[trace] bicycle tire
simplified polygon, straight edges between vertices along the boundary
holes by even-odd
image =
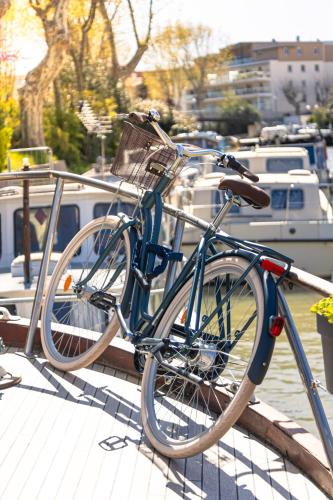
[[[41,324],[41,336],[42,346],[46,357],[53,366],[64,371],[71,371],[90,365],[105,350],[119,329],[119,324],[115,314],[111,310],[105,313],[88,302],[84,297],[76,300],[71,294],[66,295],[66,280],[71,283],[71,290],[76,278],[82,279],[91,268],[98,257],[98,253],[114,230],[119,227],[120,218],[112,215],[95,219],[82,228],[70,242],[64,251],[54,270],[49,284],[42,311]],[[119,264],[119,259],[124,269],[121,273],[116,286],[121,301],[126,288],[129,274],[131,249],[128,233],[126,229],[114,246],[115,250],[104,262],[101,267],[94,275],[91,282],[91,287],[100,288],[112,274]],[[73,259],[77,256],[79,250],[85,253],[85,267],[74,263]],[[64,302],[58,307],[59,298],[64,298]]]
[[[221,412],[219,416],[209,410],[209,403],[215,395],[213,386],[220,378],[208,381],[208,363],[205,384],[208,388],[206,392],[206,400],[199,408],[199,403],[195,403],[195,399],[199,400],[199,396],[194,396],[196,389],[192,387],[189,381],[183,381],[173,374],[168,373],[158,368],[158,363],[151,354],[147,355],[142,382],[142,389],[141,412],[144,430],[153,447],[166,456],[173,458],[183,458],[195,455],[207,449],[220,439],[236,422],[254,393],[255,386],[247,376],[247,369],[256,352],[263,325],[265,310],[263,287],[261,277],[256,269],[252,268],[246,279],[247,283],[252,290],[256,312],[256,324],[253,328],[253,342],[248,345],[249,357],[244,367],[244,372],[234,395],[226,408],[218,407]],[[234,273],[236,277],[241,275],[249,265],[248,259],[234,255],[215,259],[206,265],[204,281],[205,288],[209,285],[210,280],[216,284],[218,279],[223,275]],[[162,338],[170,337],[170,328],[179,320],[182,309],[186,303],[192,284],[191,276],[175,296],[156,329],[155,338]],[[218,368],[217,359],[221,363],[220,369],[224,375],[230,359],[223,370],[222,360],[224,353],[218,351],[216,342],[214,358],[214,371]],[[204,369],[197,366],[194,371],[194,363],[192,372],[203,376]],[[176,354],[171,363],[181,363]],[[188,361],[194,355],[189,352],[189,357],[186,362],[188,367],[192,361]],[[201,358],[201,363],[206,353],[203,347]],[[184,395],[184,404],[180,400],[182,391]],[[175,437],[176,431],[178,427],[180,434]],[[204,397],[200,388],[200,399]],[[215,418],[213,424],[207,420]],[[197,349],[197,358],[201,350]],[[209,416],[203,414],[208,411]],[[163,390],[167,391],[164,397]],[[231,295],[230,305],[233,299]],[[193,407],[197,404],[197,410]]]

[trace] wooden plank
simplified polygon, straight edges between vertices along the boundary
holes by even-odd
[[[61,386],[61,391],[56,395],[52,397],[50,402],[47,400],[47,414],[44,422],[49,422],[50,426],[50,431],[47,436],[47,428],[44,424],[45,430],[43,434],[43,428],[38,429],[38,439],[42,442],[43,446],[38,448],[38,460],[35,461],[22,491],[22,500],[26,498],[37,498],[45,483],[52,484],[53,476],[58,473],[52,466],[55,457],[59,450],[65,451],[67,442],[65,441],[66,429],[69,425],[76,406],[75,393],[78,389],[81,391],[77,377],[72,374],[62,374],[56,371],[55,378],[59,380],[59,389]],[[53,491],[51,489],[47,498],[52,498]]]
[[[221,498],[227,500],[237,500],[238,498],[236,476],[235,440],[235,431],[232,427],[219,442],[219,458],[220,490]]]
[[[17,471],[19,478],[18,484],[16,484],[17,491],[21,493],[21,498],[35,498],[37,495],[42,483],[41,478],[47,477],[54,452],[61,442],[61,438],[70,418],[71,402],[71,394],[67,391],[66,386],[72,387],[76,377],[72,374],[63,374],[59,372],[54,372],[54,395],[50,394],[45,398],[45,410],[41,421],[33,436],[30,452],[24,455],[23,470]]]
[[[220,486],[219,463],[219,455],[218,457],[219,450],[218,445],[214,445],[213,447],[206,451],[203,455],[202,483],[202,490],[204,494],[207,498],[211,498],[213,500],[219,500],[220,496]]]
[[[115,372],[123,377],[121,380],[115,378],[113,391],[116,393],[119,403],[114,419],[111,433],[108,426],[108,432],[106,435],[104,428],[103,433],[104,438],[106,437],[111,446],[106,454],[107,466],[113,470],[112,478],[108,480],[108,489],[111,498],[127,498],[130,488],[129,474],[131,476],[136,457],[137,447],[140,441],[141,433],[141,428],[138,424],[140,404],[140,396],[137,390],[137,386],[132,384],[127,381],[127,375]],[[93,494],[96,496],[96,489]]]
[[[5,434],[1,439],[0,460],[1,474],[2,480],[0,483],[0,498],[6,490],[11,490],[13,484],[15,485],[18,480],[17,470],[20,469],[20,465],[33,439],[34,435],[40,424],[45,412],[45,392],[48,386],[48,379],[52,377],[52,370],[49,371],[45,378],[37,369],[36,371],[38,386],[34,386],[28,387],[15,416],[13,417]],[[34,360],[34,368],[38,367],[39,360]]]
[[[268,461],[265,446],[252,436],[249,437],[250,451],[250,459],[252,463],[252,471],[254,483],[254,492],[256,497],[260,496],[266,500],[273,499],[274,498],[272,488],[269,472]],[[289,494],[287,490],[285,493],[286,494],[285,498],[289,500]]]
[[[304,479],[303,475],[299,473],[298,469],[292,464],[287,460],[285,460],[285,465],[287,473],[288,482],[290,495],[293,500],[301,498],[303,500],[314,500],[309,498],[308,493]],[[316,500],[318,499],[315,497]]]
[[[81,401],[78,400],[77,411],[72,413],[72,417],[64,433],[64,449],[59,447],[52,463],[52,489],[55,493],[55,498],[73,498],[80,480],[81,475],[91,446],[91,439],[95,432],[95,422],[98,418],[99,407],[103,405],[99,403],[100,396],[98,387],[105,382],[99,373],[95,373],[91,370],[84,369],[80,371],[81,383],[84,383],[84,390],[80,397]],[[47,489],[50,481],[45,481],[40,492],[40,497],[47,497]]]
[[[250,439],[249,435],[246,431],[242,431],[238,428],[235,428],[234,439],[236,466],[236,479],[238,499],[241,500],[246,500],[255,499],[255,491],[252,467],[252,463],[250,459]]]
[[[199,498],[235,500],[238,492],[238,498],[287,499],[290,491],[290,498],[326,498],[312,483],[288,463],[285,468],[281,456],[249,435],[237,429],[229,431],[219,443],[203,454],[188,460],[167,460],[152,450],[141,433],[140,415],[140,389],[127,374],[97,365],[68,375],[53,370],[41,359],[35,359],[32,365],[26,358],[9,353],[11,365],[24,373],[26,387],[9,389],[6,398],[0,402],[0,410],[7,423],[7,431],[3,437],[0,453],[4,461],[0,471],[0,497],[14,499],[43,498],[106,498],[153,499]],[[206,414],[197,414],[195,423],[190,409],[187,416],[191,433],[205,422]],[[12,406],[17,410],[12,413]]]

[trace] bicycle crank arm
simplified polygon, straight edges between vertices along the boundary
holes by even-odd
[[[198,376],[188,372],[187,370],[183,368],[179,368],[171,366],[168,363],[164,362],[161,354],[160,351],[154,352],[153,351],[157,348],[155,347],[151,351],[159,365],[159,367],[161,367],[167,371],[165,372],[170,372],[198,386],[202,385],[204,381],[201,377]]]
[[[178,368],[170,366],[168,363],[164,362],[160,362],[158,366],[163,368],[168,372],[174,373],[176,375],[198,386],[202,385],[204,381],[203,380],[202,378],[198,376],[188,372],[186,369],[182,368]]]
[[[127,326],[122,313],[120,304],[115,304],[113,307],[114,310],[120,325],[120,327],[124,336],[126,340],[128,340],[132,339],[134,335],[133,334],[129,329]]]

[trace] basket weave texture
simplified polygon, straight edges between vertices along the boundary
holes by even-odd
[[[116,156],[111,167],[111,173],[122,178],[127,182],[150,190],[154,189],[164,172],[175,162],[177,155],[174,150],[164,145],[158,136],[142,128],[136,126],[129,122],[124,122],[123,130]],[[174,173],[177,175],[183,165],[181,161],[178,170]]]

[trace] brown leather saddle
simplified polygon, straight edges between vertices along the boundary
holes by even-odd
[[[238,195],[245,201],[254,207],[258,209],[263,208],[269,206],[270,202],[270,196],[262,189],[257,186],[241,180],[237,180],[225,178],[223,178],[220,182],[218,189],[223,190],[231,190],[234,195]]]

